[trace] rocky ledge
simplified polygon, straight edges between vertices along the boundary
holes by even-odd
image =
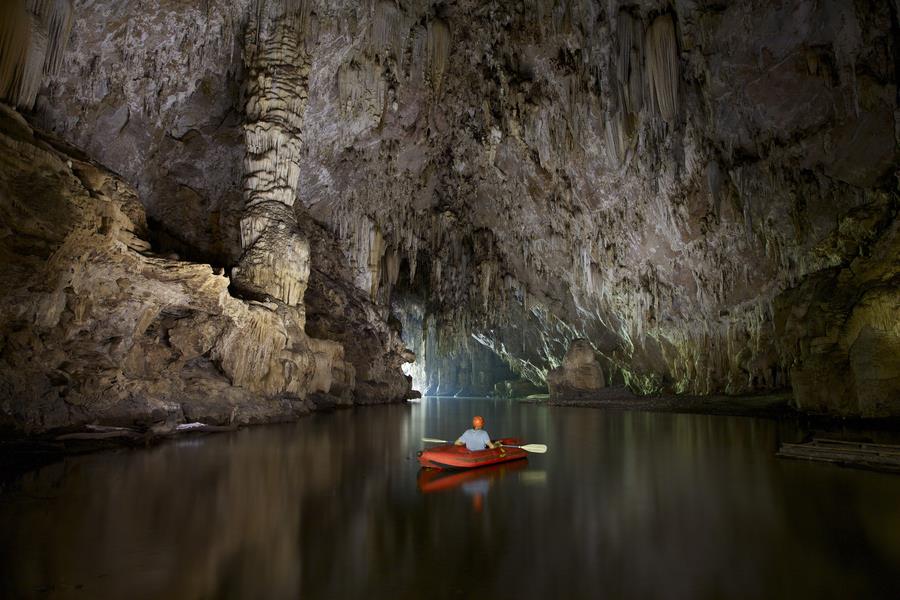
[[[0,427],[9,432],[36,434],[87,427],[117,427],[164,433],[193,422],[222,426],[293,419],[316,408],[366,401],[398,401],[410,396],[410,384],[399,368],[411,356],[365,295],[354,288],[319,280],[311,296],[314,308],[331,301],[330,318],[317,317],[316,328],[326,340],[306,333],[306,305],[234,297],[224,270],[152,252],[144,210],[133,188],[118,176],[88,159],[80,152],[34,130],[17,112],[0,104],[0,254],[4,266],[0,273]],[[349,326],[361,336],[365,357],[344,349]],[[312,271],[328,269],[324,241],[312,251]]]

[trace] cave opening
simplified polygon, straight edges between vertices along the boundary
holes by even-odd
[[[506,363],[489,348],[480,342],[469,328],[443,319],[444,309],[440,301],[430,297],[432,259],[426,252],[418,252],[415,260],[417,267],[412,271],[410,259],[404,257],[400,260],[396,279],[392,284],[382,278],[382,285],[389,286],[391,316],[398,322],[404,343],[415,355],[415,362],[403,364],[403,372],[412,378],[413,389],[425,396],[509,396],[508,385],[519,378]],[[391,279],[386,268],[385,277]]]

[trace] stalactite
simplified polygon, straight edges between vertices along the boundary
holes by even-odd
[[[369,233],[368,262],[370,293],[371,298],[374,302],[379,290],[380,276],[380,272],[382,261],[382,257],[385,251],[385,242],[379,227],[372,227]]]
[[[384,260],[385,264],[385,270],[387,277],[387,282],[389,286],[393,286],[397,283],[399,276],[401,260],[400,254],[393,248],[386,253]]]
[[[387,88],[387,84],[382,73],[382,66],[376,61],[363,56],[341,66],[338,71],[338,93],[342,112],[352,122],[354,117],[363,117],[363,123],[365,127],[374,126],[380,119],[383,111]]]
[[[43,66],[46,61],[48,42],[48,32],[36,14],[30,13],[30,24],[31,28],[30,41],[22,72],[22,76],[19,82],[19,86],[15,93],[16,104],[23,107],[30,108],[35,102],[40,86],[43,74]]]
[[[428,34],[426,29],[421,26],[415,26],[410,33],[411,40],[411,45],[408,77],[411,83],[416,86],[422,85],[425,79],[426,65],[428,61]]]
[[[632,124],[633,120],[630,115],[621,110],[614,113],[607,118],[605,125],[605,138],[607,151],[612,164],[616,167],[620,166],[624,162],[632,141],[633,126]]]
[[[72,26],[73,16],[73,0],[5,0],[0,8],[0,98],[20,107],[29,108],[34,104],[43,76],[56,73],[60,67]]]
[[[620,96],[620,107],[630,113],[635,114],[640,113],[643,105],[644,84],[643,71],[643,37],[642,24],[639,18],[635,18],[629,11],[620,10],[617,21],[618,51],[616,59],[616,74]]]
[[[445,72],[448,64],[451,45],[451,36],[449,27],[446,22],[440,19],[434,19],[429,22],[428,31],[428,51],[431,81],[435,92],[435,96],[439,96]]]
[[[490,261],[486,261],[480,265],[480,293],[482,300],[482,307],[485,312],[489,310],[491,296],[490,291],[496,265]]]
[[[57,73],[60,67],[72,26],[74,14],[73,4],[72,0],[31,0],[32,11],[41,16],[42,22],[46,24],[48,35],[48,42],[43,69],[45,74],[52,74]]]
[[[645,41],[647,64],[647,78],[650,95],[659,114],[668,122],[673,122],[678,112],[678,98],[680,74],[679,69],[679,57],[674,22],[671,15],[667,14],[656,18],[648,30]]]
[[[23,5],[17,2],[4,2],[0,7],[0,96],[14,104],[18,104],[18,96],[31,37],[31,20]]]
[[[375,5],[371,33],[371,42],[373,50],[377,53],[387,50],[392,51],[399,61],[409,33],[409,26],[401,9],[391,0],[382,0]]]

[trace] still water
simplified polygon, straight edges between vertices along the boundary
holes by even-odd
[[[145,450],[126,450],[75,457],[4,480],[0,498],[0,598],[198,598],[407,599],[432,598],[529,599],[897,598],[900,580],[900,477],[774,458],[778,438],[797,434],[772,421],[744,418],[591,410],[484,400],[428,399],[417,405],[367,408],[317,415],[294,424],[252,428],[229,434],[185,438]],[[474,413],[485,415],[489,432],[548,444],[549,453],[461,478],[421,476],[415,456],[423,436],[453,438],[463,431]]]

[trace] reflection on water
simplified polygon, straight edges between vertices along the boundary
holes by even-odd
[[[472,498],[472,507],[475,512],[481,512],[484,504],[484,498],[494,483],[510,474],[527,468],[527,460],[523,459],[474,469],[459,471],[443,471],[426,468],[420,469],[418,479],[418,488],[423,493],[431,493],[450,490],[459,488]],[[538,470],[532,473],[540,473]]]
[[[447,598],[478,596],[484,598],[892,598],[900,567],[900,477],[773,458],[778,425],[755,419],[586,410],[472,400],[427,400],[418,405],[369,408],[312,417],[291,425],[255,428],[225,435],[190,438],[151,449],[74,457],[5,482],[0,500],[0,598]],[[422,436],[453,438],[466,428],[474,413],[483,414],[493,436],[514,435],[549,445],[550,452],[476,474],[422,474],[415,457]]]

